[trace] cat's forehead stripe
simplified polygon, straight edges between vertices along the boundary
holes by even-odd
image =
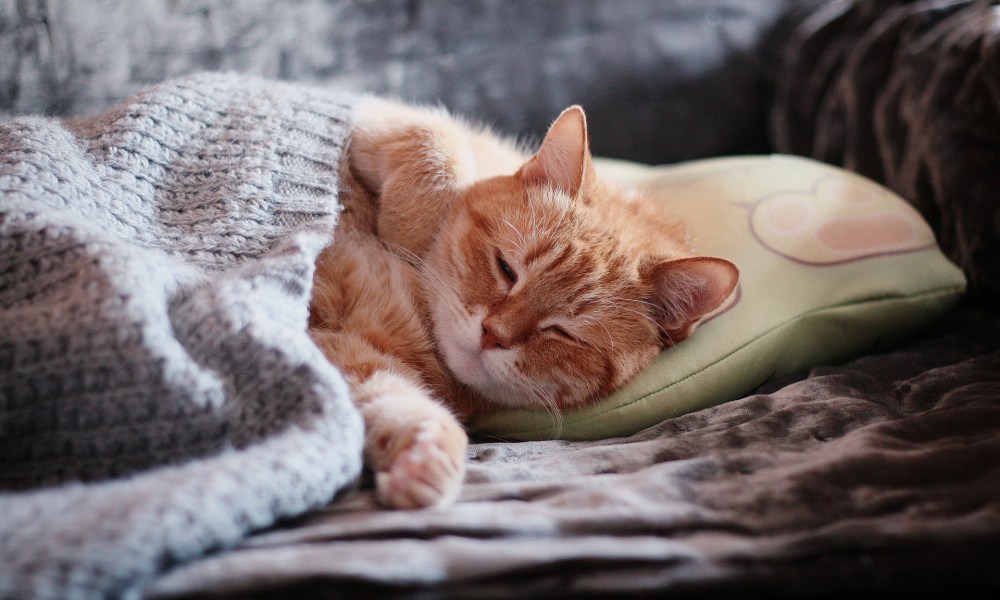
[[[471,218],[473,226],[487,232],[492,235],[496,235],[498,229],[495,225],[495,219],[476,210],[469,210],[469,217]]]
[[[554,264],[559,264],[567,259],[572,250],[566,243],[558,244],[553,238],[536,238],[530,246],[523,259],[525,265],[530,266],[540,262],[546,258],[545,266],[550,268]],[[562,250],[557,257],[552,254],[561,246]]]
[[[585,291],[591,289],[598,281],[603,270],[594,256],[578,247],[566,243],[558,254],[550,254],[551,258],[538,268],[538,276],[546,279],[548,283],[563,291],[567,298],[576,298]]]

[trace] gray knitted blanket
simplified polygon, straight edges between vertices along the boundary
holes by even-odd
[[[161,569],[236,543],[250,531],[322,505],[356,478],[361,468],[362,424],[347,395],[344,380],[309,340],[306,326],[314,259],[332,237],[338,216],[338,158],[349,131],[350,102],[318,90],[227,75],[205,74],[155,86],[100,116],[69,122],[29,116],[0,123],[0,598],[99,598],[128,596]]]

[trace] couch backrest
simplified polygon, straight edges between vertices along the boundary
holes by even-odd
[[[233,70],[262,76],[383,93],[426,102],[436,102],[494,125],[508,134],[538,138],[563,107],[580,102],[588,112],[595,153],[658,163],[725,154],[766,151],[762,53],[769,34],[791,0],[584,0],[569,2],[539,2],[535,0],[331,0],[323,2],[164,0],[108,3],[91,0],[0,0],[0,114],[29,113],[78,114],[98,111],[145,85],[200,70]]]

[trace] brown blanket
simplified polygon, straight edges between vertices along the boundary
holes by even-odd
[[[884,355],[867,357],[843,366],[820,368],[752,396],[663,423],[629,438],[590,442],[480,443],[472,446],[467,486],[455,507],[417,512],[379,510],[367,486],[305,519],[255,536],[239,548],[181,568],[158,579],[147,591],[150,599],[193,596],[286,597],[293,591],[317,598],[348,591],[407,597],[521,598],[580,593],[618,595],[655,590],[679,592],[762,591],[772,596],[808,592],[1000,589],[1000,415],[1000,351],[982,335],[991,322],[970,317],[968,324],[949,318],[946,328],[964,330],[966,335],[933,336]]]
[[[783,43],[775,72],[775,100],[771,107],[772,140],[777,151],[808,156],[845,167],[883,183],[914,204],[934,227],[943,250],[966,271],[972,293],[995,305],[1000,296],[1000,222],[995,218],[1000,199],[1000,28],[995,0],[845,0],[821,3],[793,26],[789,41]]]

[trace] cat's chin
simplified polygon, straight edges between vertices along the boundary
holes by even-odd
[[[478,390],[489,385],[490,379],[483,362],[483,353],[477,349],[466,349],[457,344],[442,344],[447,365],[451,371],[461,382]]]
[[[458,343],[443,343],[441,347],[444,351],[445,361],[453,374],[459,381],[468,386],[489,401],[506,406],[516,406],[520,404],[517,400],[518,394],[501,380],[492,371],[496,370],[494,363],[497,357],[493,356],[487,356],[486,352],[477,347],[469,348],[464,348]]]

